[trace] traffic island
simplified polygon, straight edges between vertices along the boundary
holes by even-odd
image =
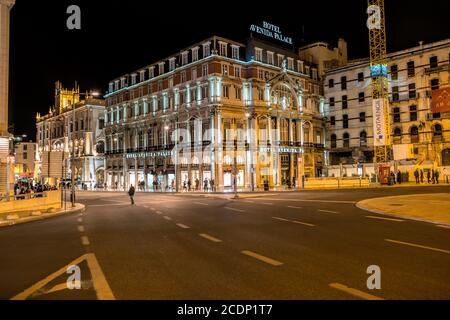
[[[24,223],[41,220],[47,219],[67,214],[80,213],[85,211],[85,205],[77,203],[76,202],[75,207],[68,206],[66,210],[63,208],[58,209],[52,208],[40,211],[30,211],[16,212],[13,214],[0,214],[0,227],[7,227]]]
[[[383,197],[363,200],[356,204],[357,207],[364,210],[379,214],[388,215],[396,217],[432,223],[441,225],[450,226],[450,193],[436,193],[434,194],[419,194],[396,196]]]

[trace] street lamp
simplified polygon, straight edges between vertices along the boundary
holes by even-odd
[[[71,132],[72,136],[72,148],[71,169],[71,199],[72,207],[75,207],[75,169],[75,165],[74,161],[75,157],[75,145],[74,140],[75,122],[76,114],[75,93],[75,89],[72,94],[72,128]],[[78,93],[79,96],[84,95],[88,98],[91,96],[96,97],[100,95],[98,92],[91,92],[90,94],[88,93]]]

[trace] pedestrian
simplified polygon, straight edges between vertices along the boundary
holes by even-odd
[[[420,181],[423,185],[424,181],[424,173],[422,169],[420,171]]]
[[[131,206],[132,205],[136,204],[134,202],[135,189],[133,185],[131,183],[131,185],[128,192],[131,202]]]
[[[435,184],[435,171],[436,170],[432,169],[431,178],[433,184]]]
[[[206,177],[204,180],[204,182],[203,191],[206,192],[208,192],[208,181]]]
[[[440,174],[438,168],[435,172],[435,178],[436,184],[439,184],[439,178]]]
[[[420,182],[419,177],[419,172],[417,168],[414,172],[415,180],[416,180],[416,184],[419,184],[419,180]]]
[[[427,172],[427,179],[428,185],[431,181],[431,174],[429,169]]]
[[[188,192],[192,191],[191,190],[191,180],[189,179],[188,178],[187,187]]]
[[[213,179],[211,179],[210,182],[211,191],[214,192],[215,192],[216,188],[215,190],[215,180]]]
[[[187,181],[183,181],[183,190],[185,193],[187,189],[186,182]]]
[[[195,191],[198,191],[199,189],[199,180],[197,177],[195,180]]]
[[[402,174],[400,170],[398,170],[397,175],[397,183],[400,184],[402,183]]]

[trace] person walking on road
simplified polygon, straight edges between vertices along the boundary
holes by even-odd
[[[436,170],[435,173],[434,177],[435,177],[436,184],[439,184],[439,179],[440,173],[439,175],[439,170]]]
[[[420,171],[420,180],[423,185],[424,182],[424,173],[422,169]]]
[[[134,205],[135,203],[134,201],[135,189],[133,185],[131,185],[128,192],[131,202],[131,205]]]
[[[414,172],[415,180],[416,180],[416,184],[419,184],[420,180],[419,179],[419,172],[417,168]]]
[[[398,170],[397,175],[397,183],[400,184],[402,183],[402,174],[400,170]]]
[[[428,185],[431,181],[431,175],[430,171],[427,171],[427,179]]]

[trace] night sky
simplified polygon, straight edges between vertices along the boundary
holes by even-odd
[[[363,0],[329,1],[303,1],[299,0],[271,1],[181,1],[120,0],[66,0],[44,1],[18,0],[11,13],[10,122],[14,127],[14,134],[28,134],[30,138],[35,139],[35,112],[46,114],[53,103],[54,82],[60,79],[65,87],[71,87],[77,79],[83,92],[93,88],[105,94],[109,80],[150,64],[214,34],[242,42],[249,36],[249,26],[267,21],[279,26],[284,34],[292,37],[298,46],[316,41],[325,41],[336,47],[338,38],[342,37],[348,42],[349,58],[368,57],[368,32],[366,26],[367,16],[366,12],[367,2]],[[386,0],[387,35],[389,52],[415,46],[422,39],[425,43],[450,38],[449,0],[416,1],[424,4],[418,7],[414,1],[400,0]],[[70,30],[66,29],[67,7],[75,3],[81,7],[81,30]]]

